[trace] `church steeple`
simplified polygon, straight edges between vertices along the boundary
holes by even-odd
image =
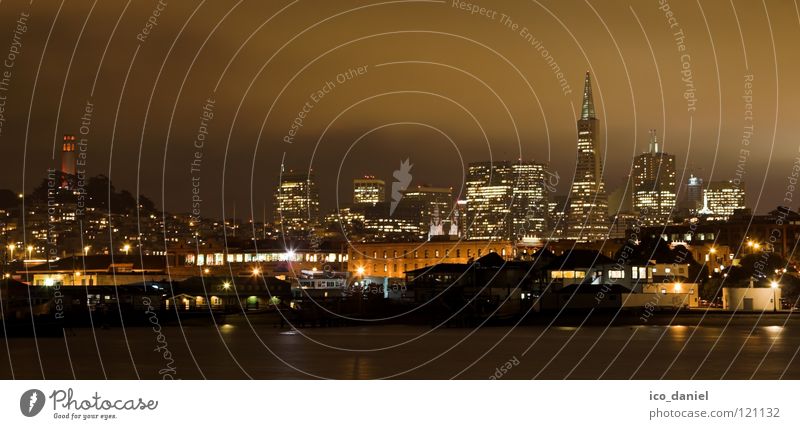
[[[592,95],[591,82],[590,72],[587,70],[585,77],[585,85],[584,89],[582,109],[581,114],[581,119],[596,119],[595,112]]]

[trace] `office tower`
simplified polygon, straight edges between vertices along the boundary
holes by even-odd
[[[366,176],[363,178],[353,180],[353,204],[372,204],[372,205],[385,202],[385,183],[382,179],[377,179],[373,176]]]
[[[76,137],[73,135],[65,134],[63,137],[61,163],[61,188],[68,189],[72,187],[71,184],[76,174],[76,156],[75,152],[76,146]]]
[[[275,222],[280,231],[287,232],[308,230],[316,224],[319,216],[319,197],[313,172],[294,172],[290,171],[282,173],[275,197],[276,201],[276,209]]]
[[[400,214],[396,212],[394,217],[407,217],[411,216],[410,220],[417,224],[420,238],[427,238],[429,234],[430,226],[431,221],[439,222],[442,226],[443,231],[449,229],[444,226],[445,220],[449,223],[448,219],[452,217],[455,202],[452,195],[452,188],[425,186],[416,186],[408,189],[402,192],[403,197],[399,205],[411,208],[407,211],[404,211],[407,215]]]
[[[676,208],[676,184],[675,161],[674,155],[664,153],[659,146],[655,130],[650,130],[650,141],[648,151],[639,155],[634,158],[633,171],[634,210],[639,216],[641,223],[645,225],[667,224]]]
[[[745,195],[744,182],[739,186],[735,185],[732,181],[711,181],[704,193],[704,202],[705,206],[701,213],[714,220],[727,220],[733,215],[736,210],[745,210]]]
[[[545,233],[548,206],[545,185],[545,168],[543,164],[525,161],[514,163],[507,161],[481,162],[472,163],[468,166],[467,185],[467,214],[466,225],[468,237],[472,239],[502,239],[521,238],[525,236],[541,236]]]
[[[373,205],[363,205],[363,223],[365,232],[369,235],[369,240],[412,241],[417,240],[422,236],[427,235],[427,224],[424,229],[420,230],[421,217],[418,209],[407,204],[399,204],[394,211],[390,213],[390,202],[384,202]]]
[[[585,85],[580,119],[577,122],[578,135],[576,172],[571,188],[570,197],[570,204],[567,223],[568,231],[568,238],[580,241],[591,241],[603,239],[607,237],[609,227],[607,198],[602,177],[603,172],[599,145],[596,140],[599,129],[593,102],[590,73],[586,72]]]
[[[569,198],[565,195],[554,195],[548,197],[548,219],[546,228],[551,236],[554,238],[565,238],[567,229],[566,223],[567,219],[567,214],[569,207]]]
[[[468,168],[466,185],[467,189],[467,234],[469,239],[505,239],[511,234],[511,220],[509,215],[511,207],[511,182],[507,180],[510,173],[507,163],[477,162],[469,164]]]
[[[511,210],[512,224],[512,238],[535,237],[541,238],[545,232],[548,212],[547,195],[545,184],[545,166],[539,163],[519,161],[511,165],[511,175],[510,179],[513,199]]]
[[[687,183],[687,187],[685,203],[685,208],[689,210],[689,213],[693,215],[697,214],[700,209],[703,208],[703,180],[691,174]]]

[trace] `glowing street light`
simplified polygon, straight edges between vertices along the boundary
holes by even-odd
[[[253,268],[252,272],[254,276],[256,276],[260,275],[261,271],[260,269],[256,267],[257,268]]]
[[[130,250],[130,246],[129,244],[125,244],[122,249],[125,253],[127,255],[128,255]]]
[[[32,259],[32,252],[34,249],[35,248],[31,245],[28,245],[26,249],[28,252],[28,259]]]
[[[222,286],[224,288],[222,289],[228,290],[230,287],[231,286],[229,282],[225,281]]]
[[[91,247],[92,246],[87,245],[86,246],[85,245],[83,249],[84,251],[84,256],[88,256],[88,253]]]
[[[363,276],[365,272],[365,270],[363,266],[359,266],[356,271],[359,276]]]
[[[16,245],[14,244],[9,244],[8,246],[11,257],[13,260],[15,249],[16,249]]]
[[[711,247],[709,250],[710,255],[711,254],[715,254],[716,252],[717,251],[715,247]]]

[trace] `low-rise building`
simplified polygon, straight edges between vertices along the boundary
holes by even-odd
[[[733,311],[755,311],[759,312],[770,311],[776,311],[781,309],[781,289],[778,287],[727,287],[723,289],[723,309]]]
[[[519,249],[510,241],[500,241],[480,240],[476,241],[454,240],[432,240],[421,242],[352,243],[349,247],[347,255],[348,269],[353,275],[364,276],[378,276],[392,278],[403,278],[410,271],[439,264],[465,264],[472,260],[478,259],[491,253],[495,253],[503,259],[512,260],[518,255]]]

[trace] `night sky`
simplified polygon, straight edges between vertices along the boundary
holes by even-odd
[[[52,153],[64,133],[78,134],[87,101],[94,107],[88,131],[87,174],[108,174],[117,187],[145,194],[167,211],[189,211],[194,183],[199,185],[203,216],[220,218],[224,206],[229,217],[235,202],[238,217],[246,218],[252,210],[260,220],[264,205],[270,206],[282,159],[288,169],[316,172],[324,211],[352,199],[352,177],[369,174],[388,180],[406,157],[413,163],[413,184],[461,187],[467,162],[521,158],[546,162],[561,178],[558,190],[566,194],[575,169],[576,122],[585,71],[591,71],[604,151],[606,188],[610,191],[623,184],[634,156],[647,148],[648,129],[655,127],[667,151],[676,155],[679,180],[692,172],[708,180],[729,180],[740,174],[747,184],[747,204],[760,213],[780,204],[800,143],[797,139],[800,14],[792,1],[487,1],[477,4],[491,9],[471,15],[469,4],[435,1],[169,1],[157,11],[158,1],[32,1],[0,2],[0,56],[4,61],[12,47],[19,50],[12,67],[0,66],[0,73],[11,74],[0,94],[5,100],[0,141],[5,161],[0,173],[0,187],[29,192],[60,159]],[[201,124],[208,129],[202,149],[194,147]],[[743,100],[748,78],[752,84],[752,107]],[[25,32],[17,30],[21,12],[29,15]],[[189,170],[199,150],[203,154],[198,171]],[[289,133],[297,116],[305,116],[293,137]],[[155,9],[158,13],[147,35],[142,32]],[[751,124],[754,132],[747,145],[741,140]],[[554,67],[564,73],[561,85]]]

